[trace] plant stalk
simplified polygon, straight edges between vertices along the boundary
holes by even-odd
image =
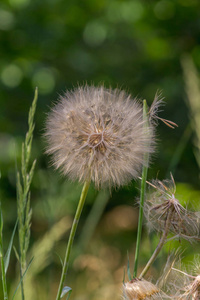
[[[134,272],[133,274],[135,278],[137,276],[137,272],[139,255],[140,245],[142,229],[143,213],[144,202],[146,187],[146,182],[148,169],[149,155],[150,154],[146,153],[144,155],[144,163],[142,173],[141,189],[140,194],[140,200],[139,215],[138,224],[137,237],[135,255]],[[145,123],[144,124],[144,131],[148,126],[148,119],[147,115],[148,113],[148,109],[147,104],[145,99],[143,102],[143,119]]]
[[[89,181],[85,181],[80,198],[76,212],[73,222],[69,238],[65,255],[60,282],[57,294],[56,300],[60,300],[64,284],[65,279],[67,274],[69,263],[69,259],[73,243],[74,238],[79,221],[81,214],[85,201],[88,191],[90,185],[90,181],[88,180]]]
[[[1,252],[1,259],[0,257],[1,261],[1,265],[2,277],[2,282],[3,290],[4,300],[8,300],[8,294],[7,289],[6,276],[5,269],[4,260],[3,253],[2,240],[0,244]]]
[[[153,263],[160,252],[167,238],[169,231],[172,218],[173,214],[173,209],[169,210],[167,217],[164,231],[157,246],[155,250],[145,267],[141,273],[138,278],[141,279],[147,272]]]

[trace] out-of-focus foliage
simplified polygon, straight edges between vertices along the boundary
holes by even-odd
[[[199,0],[77,0],[2,0],[0,4],[0,154],[1,187],[0,192],[4,217],[5,247],[11,235],[16,218],[16,185],[15,170],[19,163],[22,142],[27,128],[27,118],[35,87],[39,87],[39,97],[36,118],[35,136],[33,143],[32,159],[37,158],[37,164],[31,188],[31,204],[33,211],[31,245],[36,241],[44,239],[44,248],[48,246],[45,241],[46,233],[66,217],[66,230],[73,215],[81,189],[80,185],[70,183],[49,167],[49,160],[44,153],[45,143],[42,137],[46,115],[51,105],[64,90],[85,82],[123,88],[135,96],[146,99],[150,106],[157,89],[162,90],[167,104],[160,116],[173,121],[180,125],[174,131],[162,124],[158,127],[158,141],[157,152],[152,161],[149,178],[158,176],[160,180],[169,175],[169,166],[173,166],[173,172],[179,194],[183,196],[183,200],[187,202],[187,195],[195,203],[195,208],[199,210],[199,169],[194,152],[193,135],[194,128],[190,129],[191,116],[185,101],[186,97],[182,67],[180,61],[186,52],[191,58],[198,71],[200,67],[200,4]],[[79,249],[80,233],[94,201],[98,196],[98,192],[91,188],[87,199],[74,248],[74,254],[67,284],[73,288],[71,299],[90,299],[94,300],[107,299],[120,294],[120,285],[123,278],[123,266],[127,263],[126,254],[128,249],[132,263],[137,223],[137,210],[135,206],[135,199],[138,195],[139,181],[127,187],[113,192],[91,240],[81,255]],[[45,250],[46,260],[38,270],[34,269],[35,281],[33,285],[39,299],[54,299],[61,269],[57,254],[63,257],[68,236],[62,227],[58,231],[59,238],[63,237],[60,242],[54,235],[54,244],[50,245],[49,251]],[[145,235],[142,244],[143,254],[139,263],[143,264],[148,260],[150,248],[154,246]],[[14,289],[14,280],[18,271],[13,253],[12,261],[13,267],[8,269],[10,289]],[[187,243],[187,253],[192,254]],[[157,274],[155,268],[151,274]],[[155,266],[160,266],[158,261]]]

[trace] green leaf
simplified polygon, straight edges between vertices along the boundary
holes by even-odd
[[[58,257],[63,268],[63,261],[61,257],[57,252],[56,254]]]
[[[124,268],[123,281],[123,286],[125,283],[125,266]]]
[[[19,262],[19,254],[15,246],[13,246],[14,251],[17,259]]]
[[[3,216],[1,206],[1,201],[0,204],[0,234],[2,237],[3,227]]]
[[[67,300],[68,300],[71,294],[72,290],[70,287],[66,286],[65,286],[62,291],[61,296],[61,298],[68,293],[68,295],[66,299]]]
[[[11,251],[12,249],[13,241],[16,230],[18,222],[18,219],[15,224],[15,225],[10,241],[7,252],[6,253],[4,260],[5,264],[5,273],[7,273],[7,271],[9,264]]]
[[[127,254],[127,274],[130,282],[132,279],[132,278],[130,270],[130,265],[128,251]]]

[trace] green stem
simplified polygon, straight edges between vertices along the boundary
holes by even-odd
[[[20,279],[21,291],[21,296],[22,300],[24,300],[25,299],[24,294],[24,290],[23,277],[23,273],[21,263],[20,261],[20,275],[21,281]]]
[[[60,300],[64,284],[65,279],[66,277],[69,264],[69,259],[73,243],[74,238],[79,221],[80,217],[85,201],[88,191],[90,183],[90,181],[86,181],[84,184],[80,198],[76,212],[73,222],[70,234],[66,251],[65,256],[60,282],[57,295],[56,300]]]
[[[157,246],[155,250],[145,267],[139,276],[139,279],[141,279],[147,272],[153,263],[160,252],[167,238],[169,231],[173,214],[173,210],[170,210],[168,213],[167,217],[164,231]]]
[[[8,300],[7,284],[6,279],[6,275],[4,259],[3,246],[3,217],[1,209],[1,201],[0,203],[0,256],[1,266],[2,278],[2,282],[3,290],[4,300]]]
[[[0,246],[1,248],[1,263],[2,279],[2,284],[3,288],[4,300],[8,300],[8,295],[7,288],[6,277],[5,270],[4,259],[2,251],[2,242]]]
[[[137,272],[139,255],[140,245],[142,229],[143,213],[144,202],[146,187],[146,182],[148,169],[149,155],[150,154],[146,153],[144,155],[144,163],[142,173],[141,189],[140,196],[140,200],[139,217],[138,224],[137,237],[135,255],[134,274],[133,274],[135,278],[137,276]],[[147,116],[148,112],[148,109],[147,104],[145,99],[143,102],[143,120],[145,121],[144,125],[144,129],[146,129],[148,126],[148,120]]]

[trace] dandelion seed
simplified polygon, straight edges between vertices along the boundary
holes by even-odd
[[[178,126],[175,122],[168,120],[165,119],[158,116],[158,113],[161,112],[160,107],[165,105],[163,104],[165,104],[163,100],[164,99],[161,95],[161,92],[156,92],[154,100],[151,106],[149,111],[150,121],[151,122],[155,125],[157,125],[159,119],[160,120],[164,123],[164,124],[173,129]]]
[[[148,182],[150,186],[155,190],[149,193],[148,198],[145,204],[144,211],[148,224],[149,228],[162,232],[165,228],[166,221],[168,215],[170,211],[172,215],[171,219],[169,231],[171,231],[176,237],[180,238],[180,237],[191,241],[199,238],[199,219],[196,213],[188,210],[181,205],[179,201],[175,196],[176,188],[173,176],[171,174],[171,180],[163,180],[165,181],[154,180],[152,183]]]
[[[154,136],[153,125],[144,128],[142,107],[136,99],[132,99],[122,91],[118,90],[105,89],[104,87],[92,87],[87,86],[80,87],[70,92],[66,92],[64,96],[60,98],[58,102],[52,110],[48,117],[46,125],[46,136],[48,144],[47,153],[52,155],[52,162],[56,169],[61,168],[63,174],[68,176],[73,180],[85,181],[89,176],[98,188],[106,185],[111,186],[120,186],[127,183],[132,179],[137,177],[142,167],[144,154],[153,152]]]

